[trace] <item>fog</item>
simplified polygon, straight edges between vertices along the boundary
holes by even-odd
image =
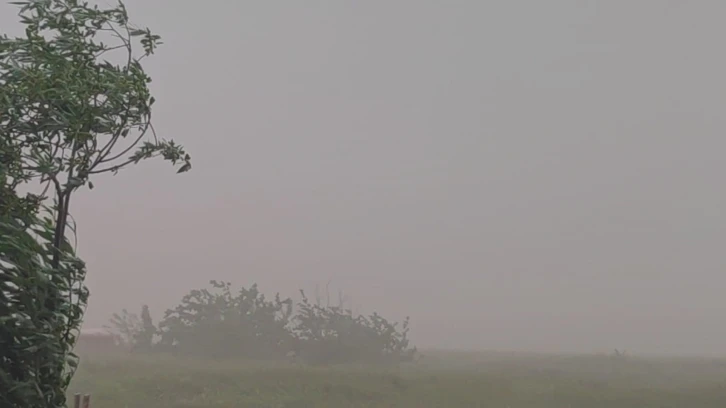
[[[246,286],[257,282],[263,291],[291,296],[329,282],[333,296],[341,289],[361,311],[378,311],[397,320],[410,314],[413,340],[420,347],[567,352],[611,351],[614,347],[635,353],[726,354],[726,257],[726,192],[724,188],[726,132],[725,2],[715,1],[525,1],[269,2],[126,0],[132,20],[161,34],[165,43],[145,65],[154,82],[156,131],[183,144],[193,156],[194,170],[179,176],[164,162],[149,162],[97,181],[95,190],[78,192],[70,208],[80,227],[79,254],[88,262],[91,297],[85,327],[102,327],[113,312],[147,303],[157,319],[185,293],[215,278]],[[13,6],[1,4],[0,26],[18,24]]]

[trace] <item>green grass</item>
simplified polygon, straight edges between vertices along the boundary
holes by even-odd
[[[395,368],[351,366],[344,367],[312,368],[280,363],[268,364],[233,361],[219,362],[175,359],[160,356],[108,357],[85,357],[71,387],[73,392],[91,392],[93,408],[147,408],[270,407],[300,408],[315,407],[403,407],[584,408],[675,408],[726,407],[726,361],[674,359],[613,359],[606,356],[556,356],[471,353],[433,353],[417,364]]]

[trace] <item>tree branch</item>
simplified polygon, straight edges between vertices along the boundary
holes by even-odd
[[[130,164],[134,162],[138,160],[135,159],[130,159],[118,165],[112,166],[108,168],[97,170],[93,170],[88,172],[89,176],[91,174],[99,174],[112,171],[117,171],[129,164]]]
[[[131,144],[125,149],[119,153],[109,158],[105,158],[111,151],[110,149],[104,156],[100,156],[95,162],[91,168],[91,170],[96,166],[105,163],[111,162],[126,154],[138,144],[145,135],[147,131],[150,127],[150,122],[147,122],[146,126],[142,131],[140,135],[136,138],[132,144]],[[153,128],[152,129],[152,133],[154,133]]]

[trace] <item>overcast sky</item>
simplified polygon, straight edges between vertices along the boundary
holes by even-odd
[[[88,261],[91,298],[86,327],[101,327],[113,312],[149,303],[157,319],[187,291],[215,278],[288,295],[331,281],[332,292],[342,289],[360,311],[377,310],[396,319],[411,315],[415,343],[426,346],[542,351],[608,351],[615,348],[644,353],[726,353],[726,159],[725,1],[572,0],[528,1],[237,1],[127,0],[132,20],[161,34],[166,42],[146,64],[156,99],[155,126],[159,134],[183,143],[193,155],[193,172],[178,176],[165,162],[150,163],[95,181],[96,189],[78,194],[71,207],[80,229],[80,255]],[[17,30],[13,6],[1,4],[0,25],[3,31]]]

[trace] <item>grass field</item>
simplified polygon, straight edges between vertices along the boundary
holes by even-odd
[[[417,407],[568,408],[677,408],[726,407],[726,361],[718,360],[613,358],[606,356],[557,356],[472,353],[430,352],[422,361],[408,366],[391,368],[353,366],[320,368],[303,367],[285,363],[263,364],[249,362],[182,360],[158,356],[111,357],[85,356],[71,390],[91,393],[93,408],[142,408],[275,407],[296,408],[319,407]]]

